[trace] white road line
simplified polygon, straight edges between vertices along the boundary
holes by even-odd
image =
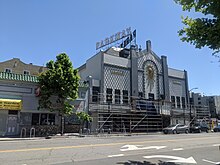
[[[167,161],[168,162],[172,162],[181,163],[196,164],[198,163],[194,160],[194,158],[192,157],[186,158],[174,156],[166,155],[153,155],[149,156],[144,156],[142,157],[147,159],[156,158],[161,158],[172,159]]]
[[[108,157],[121,157],[125,155],[123,154],[120,154],[116,155],[108,155]]]
[[[177,148],[173,149],[173,151],[180,151],[184,149],[182,148]]]
[[[220,146],[220,144],[215,144],[212,146]]]
[[[215,162],[204,159],[201,159],[204,161],[212,164],[216,164],[216,165],[220,163],[220,162]]]

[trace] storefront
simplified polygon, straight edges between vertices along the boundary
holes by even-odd
[[[18,133],[18,127],[19,111],[21,111],[22,107],[22,100],[18,99],[2,99],[1,97],[0,102],[0,136],[8,136],[17,135]]]

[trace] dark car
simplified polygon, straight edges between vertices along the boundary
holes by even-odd
[[[202,122],[201,123],[197,123],[193,124],[190,128],[190,132],[195,133],[196,132],[200,133],[203,132],[207,132],[208,134],[209,130],[209,127],[206,123]]]
[[[220,125],[219,125],[215,127],[214,127],[213,131],[216,132],[220,132]]]
[[[175,134],[182,133],[188,133],[189,131],[189,127],[185,125],[181,124],[177,124],[175,125],[171,125],[163,129],[163,133],[166,134],[171,133]]]

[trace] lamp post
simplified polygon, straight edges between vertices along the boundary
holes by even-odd
[[[87,112],[90,116],[91,113],[90,110],[89,106],[90,108],[90,102],[91,88],[92,84],[91,79],[92,81],[92,77],[90,74],[88,77],[87,75],[86,81],[87,79],[88,86],[87,101]],[[86,126],[87,124],[87,131],[89,128],[89,123],[88,120]]]
[[[191,127],[191,123],[192,121],[191,122],[192,118],[192,108],[191,99],[189,100],[190,112],[190,125]],[[189,95],[190,97],[190,92],[196,89],[199,89],[196,87],[189,90]],[[192,99],[193,99],[193,98],[192,97]]]

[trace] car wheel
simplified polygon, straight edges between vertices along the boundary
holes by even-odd
[[[210,131],[207,129],[206,132],[207,133]]]
[[[189,130],[185,130],[185,133],[188,134],[189,132]]]
[[[173,134],[177,134],[177,131],[175,130],[173,130]]]

